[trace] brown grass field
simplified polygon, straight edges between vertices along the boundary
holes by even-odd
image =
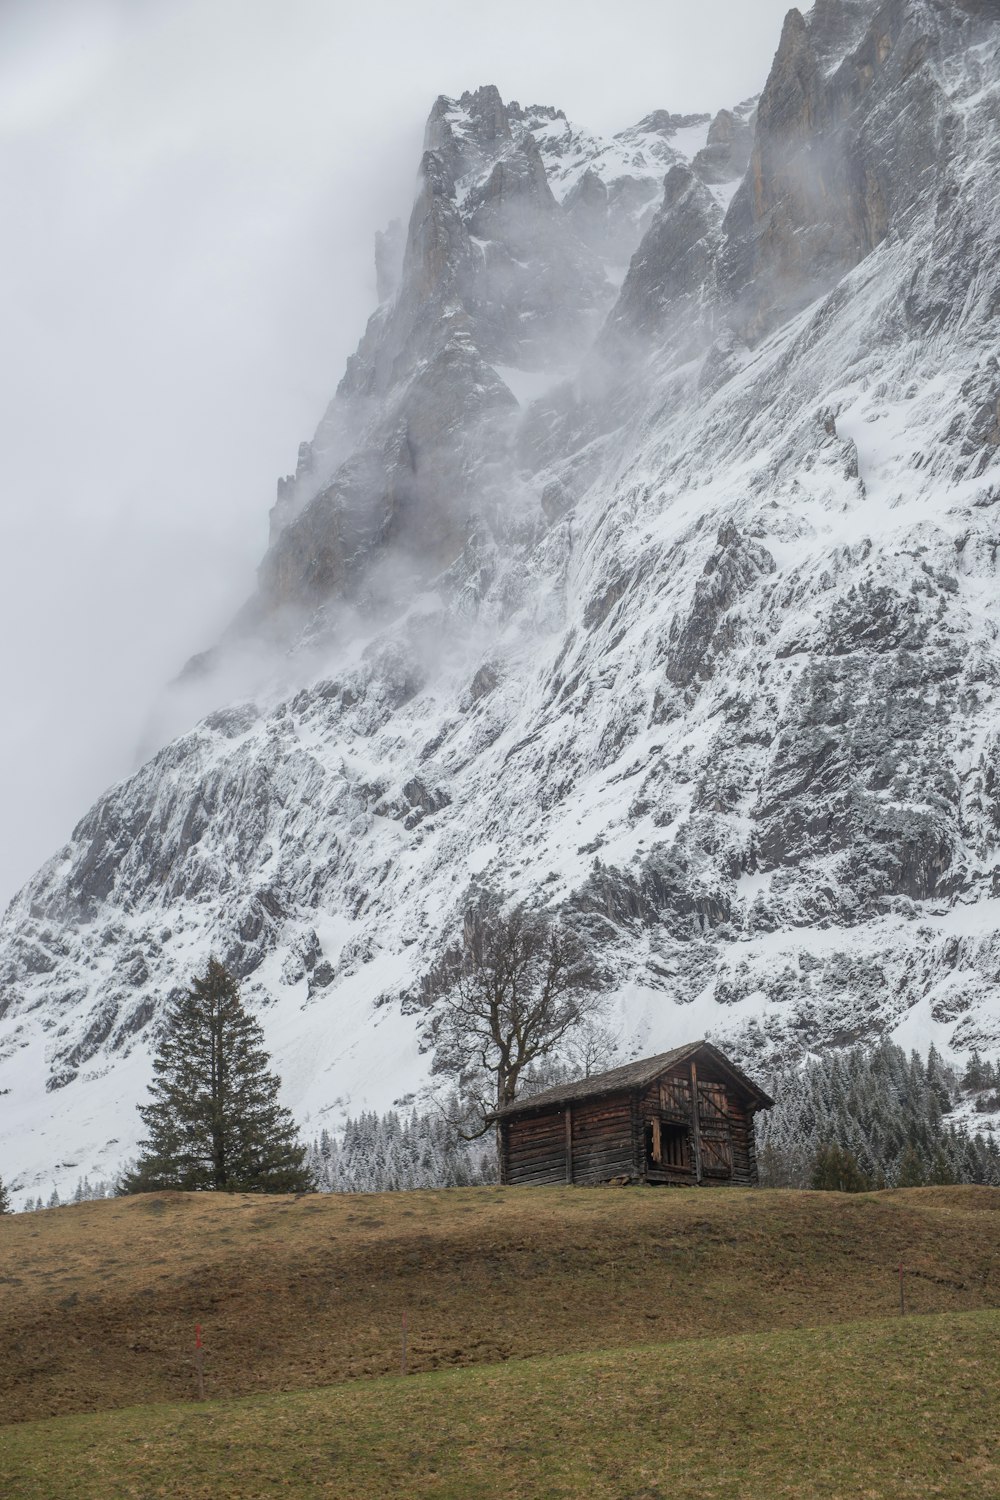
[[[712,1500],[993,1500],[1000,1491],[1000,1312],[902,1318],[545,1358],[345,1384],[291,1394],[146,1407],[20,1424],[0,1431],[0,1483],[5,1500],[260,1500],[277,1495],[299,1500]]]
[[[939,1187],[854,1196],[786,1191],[461,1189],[396,1195],[275,1198],[161,1194],[0,1218],[0,1493],[4,1496],[327,1496],[607,1496],[612,1500],[687,1496],[1000,1495],[997,1455],[1000,1307],[1000,1190]],[[857,1410],[883,1411],[895,1479],[865,1486],[873,1432]],[[805,1487],[789,1456],[809,1428],[827,1467]],[[206,1404],[195,1402],[194,1323],[203,1325]],[[402,1313],[408,1318],[408,1377],[399,1378]],[[898,1264],[903,1262],[907,1317],[900,1318]],[[700,1454],[691,1473],[681,1459]]]

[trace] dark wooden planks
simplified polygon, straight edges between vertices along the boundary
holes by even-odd
[[[565,1111],[559,1110],[536,1116],[516,1117],[500,1124],[505,1143],[506,1181],[513,1185],[566,1181],[566,1128]]]
[[[596,1183],[621,1175],[634,1175],[635,1166],[632,1150],[632,1112],[630,1094],[625,1093],[591,1101],[575,1101],[573,1142],[574,1164],[574,1181],[581,1184]]]
[[[616,1176],[634,1173],[632,1109],[631,1095],[624,1094],[587,1101],[576,1101],[573,1106],[540,1114],[515,1117],[503,1123],[505,1181],[520,1184],[567,1181],[585,1184],[601,1182]]]

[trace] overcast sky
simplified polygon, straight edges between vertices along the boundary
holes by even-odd
[[[374,304],[373,230],[409,210],[424,118],[435,96],[495,82],[505,97],[554,104],[590,127],[614,132],[656,108],[709,111],[760,91],[787,6],[758,0],[357,0],[0,0],[0,201],[4,205],[0,297],[0,462],[4,529],[0,557],[0,669],[6,722],[0,740],[0,905],[64,839],[102,789],[133,769],[158,692],[191,653],[210,643],[251,589],[278,475],[293,469],[298,441],[310,435]]]

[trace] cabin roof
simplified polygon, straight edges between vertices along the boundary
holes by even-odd
[[[509,1119],[513,1116],[558,1107],[576,1100],[644,1087],[670,1068],[703,1052],[731,1075],[735,1083],[763,1109],[773,1107],[774,1101],[713,1045],[702,1039],[654,1056],[572,1082],[557,1085],[539,1093],[519,1099],[495,1111],[489,1118],[493,1120]]]

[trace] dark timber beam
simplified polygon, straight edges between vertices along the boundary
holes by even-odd
[[[572,1184],[574,1179],[573,1172],[572,1112],[572,1104],[567,1104],[565,1111],[565,1145],[566,1167],[566,1184]]]
[[[690,1064],[692,1115],[692,1142],[696,1180],[699,1185],[702,1181],[702,1160],[700,1134],[697,1069],[693,1058]]]

